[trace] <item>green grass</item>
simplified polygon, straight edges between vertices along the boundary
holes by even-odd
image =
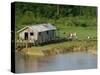
[[[31,25],[29,26],[36,24],[45,23],[49,23],[54,24],[57,28],[58,30],[59,28],[59,32],[57,29],[57,34],[58,32],[60,37],[66,37],[70,32],[74,33],[72,32],[76,32],[78,37],[78,39],[87,39],[88,35],[89,36],[93,39],[96,39],[97,35],[97,24],[96,26],[97,22],[96,24],[96,18],[95,18],[91,16],[90,15],[87,19],[86,16],[82,16],[70,17],[61,17],[57,19],[54,18],[50,19],[52,18],[41,17],[37,16],[39,17],[35,17],[31,15],[31,16],[26,15],[20,16],[16,15],[16,31],[28,25]]]
[[[88,41],[90,40],[86,41],[81,41],[76,40],[72,41],[68,41],[57,43],[48,44],[41,46],[33,46],[34,49],[45,50],[45,49],[58,48],[67,48],[73,46],[84,46],[82,45],[87,46],[89,46],[87,47],[92,46],[96,46],[96,43],[98,42],[94,41]]]
[[[86,27],[88,28],[80,27],[75,27],[71,26],[73,27],[69,26],[70,27],[66,26],[62,26],[61,30],[60,28],[59,31],[59,36],[64,37],[69,36],[67,35],[71,32],[72,33],[76,32],[77,34],[78,39],[84,40],[87,39],[88,35],[89,37],[90,35],[91,39],[96,39],[97,35],[97,29],[92,27]]]
[[[25,49],[27,48],[25,48],[21,50],[22,54],[24,51],[24,55],[25,54],[36,56],[42,56],[54,54],[64,53],[73,52],[84,52],[82,51],[88,52],[94,54],[98,53],[97,52],[97,41],[90,41],[92,40],[85,41],[81,41],[75,40],[73,41],[68,41],[57,43],[48,44],[41,46],[34,46],[30,48]]]
[[[68,41],[57,43],[48,44],[41,46],[33,46],[30,48],[29,49],[29,54],[38,55],[43,55],[43,54],[46,50],[46,54],[60,52],[70,52],[79,50],[80,51],[89,50],[90,52],[93,51],[91,52],[96,53],[97,43],[97,31],[96,18],[92,17],[89,17],[87,18],[83,16],[69,17],[61,17],[57,19],[53,18],[52,19],[43,17],[39,17],[39,16],[35,18],[34,16],[29,17],[26,15],[19,17],[17,15],[16,20],[16,31],[28,25],[31,25],[29,26],[36,24],[46,23],[50,23],[56,26],[57,28],[57,35],[62,38],[64,38],[65,37],[66,39],[69,33],[73,33],[76,32],[77,34],[78,39],[73,41]],[[27,52],[25,48],[21,51]],[[17,41],[18,34],[16,34],[16,39]],[[91,39],[86,38],[88,37],[89,35]],[[96,41],[93,41],[94,40]]]

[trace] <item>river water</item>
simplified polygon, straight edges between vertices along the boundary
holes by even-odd
[[[16,73],[21,73],[36,72],[40,72],[55,71],[69,70],[73,70],[86,69],[90,69],[97,68],[97,56],[95,55],[89,54],[91,53],[79,52],[75,52],[73,53],[61,54],[49,56],[43,57],[32,57],[24,56],[17,54],[16,55],[16,59],[15,57],[16,62],[15,69]]]

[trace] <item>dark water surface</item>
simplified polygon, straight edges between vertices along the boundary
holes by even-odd
[[[90,69],[97,68],[97,57],[98,56],[87,53],[77,52],[79,53],[73,52],[75,53],[62,54],[49,56],[43,57],[38,57],[40,58],[34,57],[27,57],[17,54],[16,55],[16,59],[15,57],[16,61],[16,66],[15,70],[16,68],[16,73],[20,73],[33,72],[39,72],[54,71],[67,70],[71,70],[86,69]]]

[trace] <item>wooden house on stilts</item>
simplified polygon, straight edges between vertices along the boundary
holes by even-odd
[[[27,26],[17,31],[19,35],[19,38],[23,40],[27,40],[32,43],[39,43],[37,44],[45,43],[50,41],[55,40],[56,36],[56,27],[51,24],[47,23],[49,24],[39,24],[35,25]]]

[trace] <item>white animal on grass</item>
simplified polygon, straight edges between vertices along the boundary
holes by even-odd
[[[77,39],[77,33],[75,32],[73,33],[69,33],[68,38],[71,39]]]

